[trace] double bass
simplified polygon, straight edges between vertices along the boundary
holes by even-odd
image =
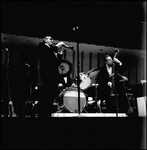
[[[111,86],[110,92],[110,96],[116,97],[115,98],[116,106],[117,110],[117,114],[119,111],[118,104],[117,95],[118,95],[116,91],[115,78],[115,65],[114,60],[117,56],[119,52],[119,49],[115,49],[115,53],[113,59],[112,72],[111,77],[110,75],[111,79],[112,87]]]
[[[112,86],[110,91],[110,95],[113,96],[114,96],[118,93],[116,93],[115,78],[115,65],[114,60],[117,56],[119,52],[119,50],[117,49],[115,49],[115,53],[113,59],[112,72],[111,76],[110,74]]]

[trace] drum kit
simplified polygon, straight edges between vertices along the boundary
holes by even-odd
[[[55,97],[53,103],[54,109],[54,113],[78,113],[80,108],[80,112],[83,113],[101,113],[103,108],[104,109],[105,109],[105,105],[104,102],[98,99],[98,85],[96,82],[96,78],[99,71],[97,68],[94,68],[85,73],[84,72],[80,72],[79,75],[80,81],[79,85],[80,91],[78,90],[78,86],[77,77],[74,78],[73,81],[69,87],[64,87],[59,83],[58,87],[59,89],[56,96]],[[68,77],[69,77],[72,72],[72,63],[67,60],[63,60],[60,64],[58,68],[59,73],[63,78]],[[36,108],[35,110],[37,104],[36,101],[30,103],[28,102],[27,106],[27,110],[26,112],[30,117],[30,114],[36,114]],[[80,98],[80,106],[79,103],[79,96]],[[32,108],[28,108],[30,105],[31,107]]]
[[[67,87],[64,87],[59,83],[56,96],[55,97],[53,102],[54,112],[57,113],[77,113],[79,110],[78,96],[80,96],[80,112],[89,113],[97,112],[100,110],[98,106],[97,95],[97,88],[98,84],[95,83],[95,78],[98,72],[98,70],[94,68],[95,69],[92,69],[86,73],[82,72],[79,73],[80,81],[80,85],[79,83],[80,89],[80,95],[78,92],[77,77],[75,77],[72,81],[71,86]],[[41,91],[42,88],[40,86],[36,88],[35,89],[33,93],[34,97],[33,100],[28,100],[26,103],[25,113],[26,117],[30,117],[33,116],[37,117],[37,109],[38,101],[36,101],[36,99],[38,91]],[[59,73],[63,78],[68,77],[69,77],[72,72],[72,67],[73,69],[72,63],[67,60],[62,60],[58,68]],[[91,90],[92,88],[92,92]]]
[[[86,91],[87,91],[91,88],[89,87],[94,87],[94,90],[97,91],[97,86],[99,85],[95,83],[95,78],[98,72],[99,71],[95,68],[93,68],[86,73],[82,72],[79,73],[80,81],[80,85],[79,83],[80,89],[80,106],[81,112],[89,112],[90,109],[89,108],[94,104],[93,109],[97,110],[96,109],[97,105],[96,106],[97,100],[96,101],[97,96],[95,93],[95,96],[91,97],[88,95]],[[77,77],[75,77],[73,82],[71,86],[61,90],[58,96],[55,98],[54,103],[57,107],[57,109],[56,113],[63,112],[68,112],[77,113],[78,111],[78,92]],[[65,77],[71,74],[72,70],[72,65],[69,61],[65,60],[63,60],[59,66],[59,73],[64,77]]]

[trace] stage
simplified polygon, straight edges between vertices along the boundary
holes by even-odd
[[[124,113],[117,113],[119,114],[113,113],[79,113],[81,114],[77,113],[54,113],[53,112],[52,117],[129,117]]]

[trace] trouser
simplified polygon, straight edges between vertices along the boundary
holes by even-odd
[[[38,101],[37,108],[37,109],[39,116],[48,116],[50,117],[53,112],[53,103],[56,91],[57,90],[55,86],[54,87],[52,86],[53,87],[46,85],[44,85],[41,90],[40,92],[40,96],[38,97],[40,97]]]

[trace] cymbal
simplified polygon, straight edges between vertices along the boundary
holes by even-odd
[[[58,67],[59,74],[64,77],[66,77],[70,75],[72,71],[73,67],[72,63],[67,60],[63,59],[62,61],[61,59],[61,62],[59,66]]]
[[[86,73],[90,78],[95,78],[99,71],[98,68],[94,68],[90,70]]]

